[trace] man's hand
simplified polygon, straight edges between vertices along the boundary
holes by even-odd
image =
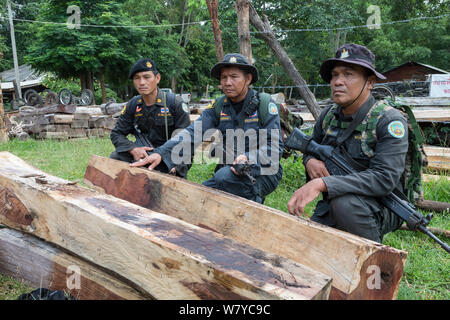
[[[146,147],[137,147],[129,151],[130,153],[133,157],[135,161],[140,161],[138,160],[143,159],[148,156],[147,151],[152,151],[153,149],[154,148]]]
[[[243,163],[248,162],[248,159],[246,155],[242,154],[243,155],[239,155],[234,161],[233,164]],[[232,167],[230,167],[231,171],[236,175],[239,176],[239,173]]]
[[[322,192],[326,192],[327,190],[326,184],[324,183],[322,179],[318,178],[310,181],[295,192],[291,198],[288,203],[288,209],[290,214],[295,215],[299,217],[304,213],[304,209],[306,205],[312,201]]]
[[[141,159],[136,162],[130,164],[131,167],[141,167],[149,164],[151,165],[147,168],[150,170],[152,170],[157,166],[158,166],[162,159],[161,155],[157,153],[152,153],[151,155],[147,155],[145,158]]]
[[[306,169],[309,176],[312,179],[320,178],[330,176],[330,175],[323,161],[313,158],[309,159],[306,164]]]

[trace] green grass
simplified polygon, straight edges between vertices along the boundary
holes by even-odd
[[[383,243],[390,246],[407,251],[408,255],[397,299],[450,299],[450,256],[429,238],[423,234],[407,231],[396,231],[385,236]],[[69,180],[82,180],[89,159],[92,154],[107,156],[114,150],[109,138],[97,139],[56,141],[48,140],[40,141],[30,140],[25,142],[14,140],[4,144],[0,144],[0,151],[8,151],[18,156],[29,163],[50,174]],[[296,162],[291,158],[281,160],[284,170],[284,177],[277,189],[266,198],[265,205],[287,212],[287,203],[295,190],[305,183],[304,169],[300,159]],[[450,202],[450,183],[445,178],[441,180],[425,184],[425,199],[446,202]],[[15,299],[19,294],[32,291],[22,282],[0,275],[0,299]],[[211,177],[216,163],[209,161],[203,164],[197,156],[188,175],[189,180],[199,183]],[[450,213],[437,213],[429,226],[450,230]],[[306,211],[311,215],[318,199],[306,207]],[[449,242],[449,239],[441,237],[443,241]]]

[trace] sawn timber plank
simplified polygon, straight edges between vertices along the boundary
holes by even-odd
[[[291,260],[265,252],[180,220],[136,205],[109,195],[105,195],[80,186],[72,185],[67,181],[47,174],[29,165],[19,158],[7,152],[0,152],[0,222],[9,227],[29,233],[56,245],[128,280],[137,290],[157,299],[327,299],[330,291],[331,278]]]
[[[131,168],[127,163],[93,155],[85,172],[84,182],[95,189],[142,206],[183,220],[195,225],[203,227],[262,250],[288,258],[328,275],[333,279],[330,299],[395,299],[408,253],[357,236],[279,211],[233,195],[179,178],[146,169]],[[380,289],[373,289],[369,282],[373,280],[375,269],[381,276]]]

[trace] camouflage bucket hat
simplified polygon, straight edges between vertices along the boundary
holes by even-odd
[[[252,80],[250,84],[255,83],[258,79],[258,71],[256,67],[249,63],[247,59],[242,55],[238,53],[232,53],[230,54],[226,54],[222,61],[216,64],[211,70],[211,77],[215,78],[220,80],[221,70],[223,67],[230,66],[237,67],[243,70],[250,72],[252,75]]]
[[[336,51],[335,57],[324,61],[320,68],[320,74],[322,78],[325,82],[330,83],[331,79],[331,72],[334,67],[338,62],[343,62],[358,65],[370,70],[375,74],[378,79],[384,80],[387,78],[375,70],[374,64],[375,60],[375,56],[369,49],[364,46],[359,45],[355,44],[345,44]]]

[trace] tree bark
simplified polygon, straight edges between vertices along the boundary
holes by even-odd
[[[207,5],[210,16],[212,23],[212,27],[214,35],[215,40],[216,52],[217,57],[219,62],[223,60],[224,55],[223,52],[223,48],[221,34],[218,17],[218,1],[220,0],[206,0]]]
[[[416,204],[419,208],[430,211],[439,212],[450,212],[450,203],[442,202],[427,200],[424,200],[420,201]]]
[[[91,72],[83,72],[80,76],[80,78],[81,90],[85,89],[89,89],[90,90],[94,93],[94,86],[93,73]]]
[[[0,143],[3,143],[8,141],[8,133],[5,120],[5,114],[3,105],[2,90],[0,85]],[[3,55],[1,52],[0,55],[0,59],[1,61]],[[0,84],[1,82],[1,76],[0,78]]]
[[[260,35],[267,43],[274,53],[291,79],[298,88],[299,93],[304,100],[309,110],[315,119],[317,120],[321,112],[320,108],[313,93],[309,89],[306,82],[298,71],[286,52],[276,38],[272,30],[269,22],[266,16],[263,14],[263,21],[250,3],[250,22],[261,32]]]
[[[250,35],[249,31],[249,5],[250,5],[248,0],[237,0],[235,6],[236,11],[238,16],[238,32],[240,47],[240,53],[246,57],[252,65],[252,52]]]
[[[106,94],[106,90],[104,81],[103,70],[100,70],[99,77],[100,84],[101,88],[102,98],[102,103],[106,103],[107,99]]]

